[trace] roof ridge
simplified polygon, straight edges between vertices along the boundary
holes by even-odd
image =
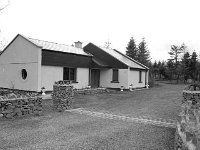
[[[44,42],[46,42],[54,44],[67,46],[71,47],[75,47],[73,46],[61,43],[54,42],[50,41],[37,39],[28,37],[28,39],[32,40],[36,40]]]

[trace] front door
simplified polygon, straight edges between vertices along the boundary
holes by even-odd
[[[100,70],[98,69],[91,69],[91,86],[92,88],[96,88],[99,87],[100,77]]]

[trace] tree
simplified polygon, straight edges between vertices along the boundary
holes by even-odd
[[[167,64],[167,68],[166,73],[167,73],[168,79],[172,80],[173,79],[174,69],[174,62],[172,60],[168,60]]]
[[[0,14],[9,4],[9,0],[0,0]],[[3,40],[0,39],[0,51],[4,48],[5,44],[3,41]],[[1,34],[1,29],[0,32]]]
[[[159,71],[158,65],[156,60],[153,64],[152,68],[152,72],[154,76],[154,78],[157,78]]]
[[[6,8],[9,4],[9,0],[0,0],[0,12],[2,12],[2,10]]]
[[[159,66],[159,69],[160,79],[164,77],[165,78],[167,78],[168,77],[166,73],[166,67],[165,63],[166,65],[165,61],[162,61]]]
[[[190,67],[190,56],[189,52],[185,52],[187,53],[184,53],[181,63],[181,66],[182,70],[181,71],[184,77],[184,84],[186,80],[187,82],[187,80],[190,76],[191,72]]]
[[[135,41],[133,37],[132,36],[126,48],[127,49],[126,54],[127,55],[132,58],[136,60],[138,60],[138,51]]]
[[[171,60],[175,61],[175,65],[179,64],[178,63],[179,57],[180,59],[180,54],[183,53],[183,46],[180,46],[180,47],[176,45],[172,45],[170,51],[171,52],[168,52],[171,58]]]
[[[138,47],[138,61],[143,64],[147,66],[150,60],[150,54],[147,48],[147,45],[145,41],[145,38],[143,38]]]
[[[168,52],[171,58],[172,59],[168,59],[174,63],[174,71],[173,73],[176,78],[177,78],[177,83],[179,80],[179,78],[181,74],[181,67],[179,62],[181,54],[183,53],[183,48],[186,46],[184,45],[179,46],[175,45],[172,45],[170,51]]]
[[[192,54],[190,62],[191,76],[194,81],[197,79],[197,55],[195,51],[192,53]]]

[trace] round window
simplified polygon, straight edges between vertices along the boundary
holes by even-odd
[[[27,77],[27,73],[26,69],[22,69],[21,71],[22,79],[24,79],[24,81]]]

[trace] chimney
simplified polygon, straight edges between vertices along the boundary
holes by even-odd
[[[81,48],[82,50],[82,42],[78,41],[77,42],[73,42],[75,43],[75,47],[77,48]]]

